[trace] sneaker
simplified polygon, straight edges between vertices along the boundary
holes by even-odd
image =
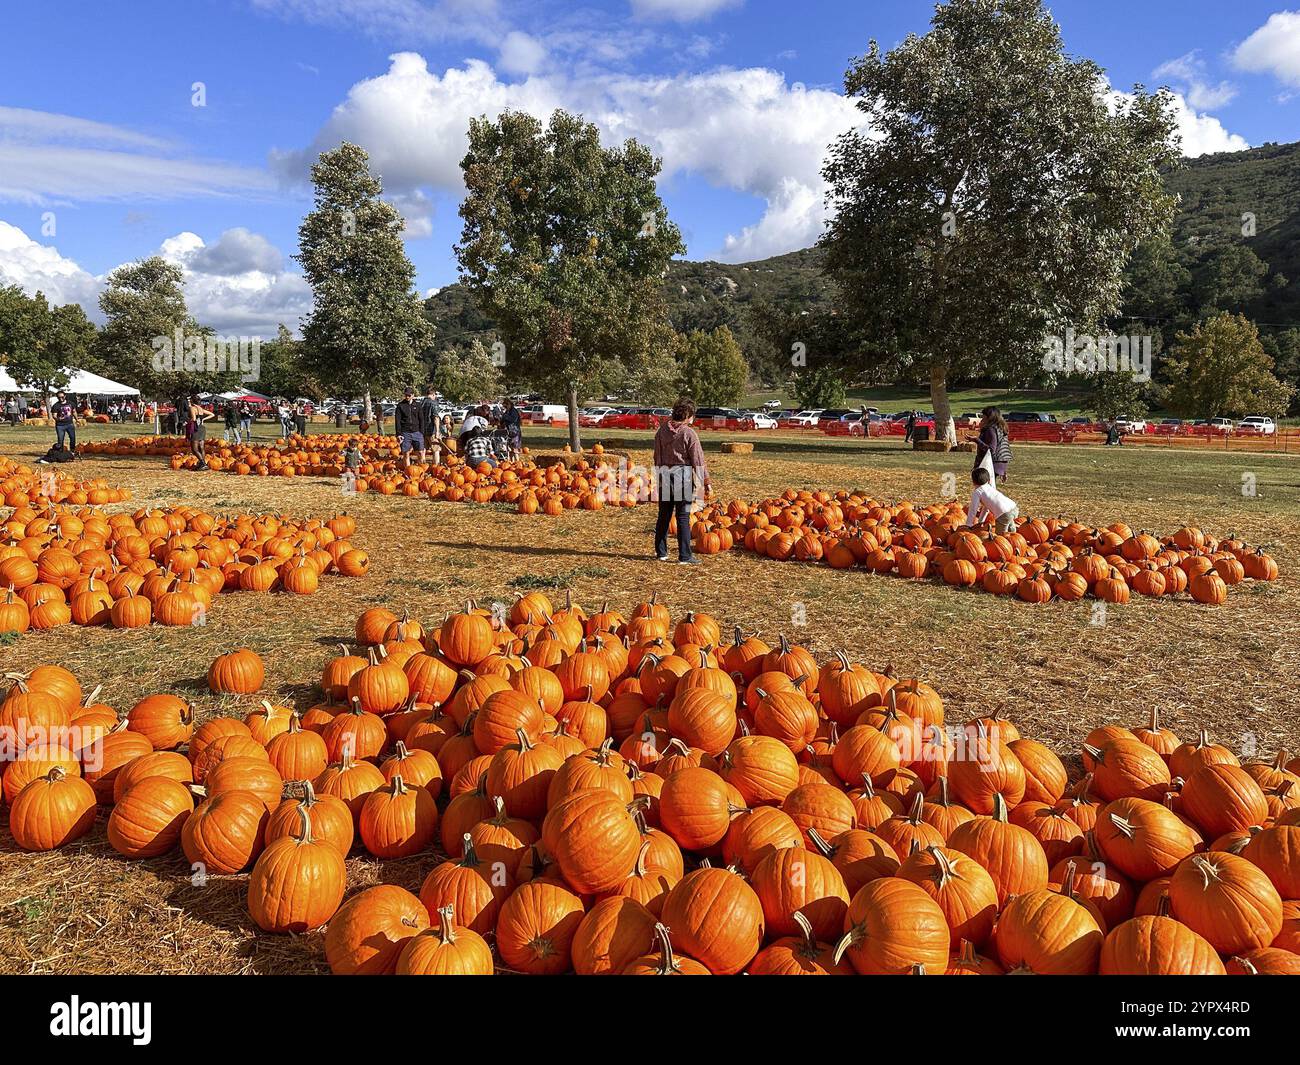
[[[702,565],[701,561],[697,558],[691,557],[693,558],[687,559],[679,560],[679,565]]]
[[[657,555],[656,560],[660,562],[665,562],[669,561],[669,557],[665,554],[663,555]]]

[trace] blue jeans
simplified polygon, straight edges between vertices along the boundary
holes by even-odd
[[[670,523],[675,513],[677,524],[677,533],[679,560],[688,562],[693,557],[691,542],[689,516],[692,502],[688,500],[660,500],[658,504],[658,514],[655,531],[655,549],[657,557],[666,557],[668,553],[667,535]]]
[[[76,450],[76,436],[75,425],[71,424],[65,425],[60,425],[56,424],[56,433],[57,447],[61,450],[64,446],[64,440],[66,435],[68,443],[69,450]]]

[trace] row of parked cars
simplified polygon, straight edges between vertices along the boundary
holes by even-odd
[[[1203,434],[1207,432],[1224,434],[1271,435],[1276,433],[1277,427],[1273,418],[1266,416],[1249,416],[1238,421],[1223,417],[1208,419],[1187,420],[1175,418],[1166,418],[1151,422],[1143,418],[1122,415],[1115,419],[1115,426],[1121,433],[1138,434],[1176,434],[1180,433]],[[1076,417],[1065,424],[1079,428],[1089,428],[1096,424],[1090,418]]]

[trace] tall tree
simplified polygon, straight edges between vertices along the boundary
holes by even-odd
[[[436,388],[445,397],[454,402],[481,402],[490,400],[501,391],[501,373],[481,341],[476,338],[470,344],[445,350],[438,357],[433,379]]]
[[[1109,421],[1122,415],[1139,416],[1147,413],[1146,387],[1135,380],[1133,373],[1128,371],[1102,372],[1095,375],[1094,382],[1087,409],[1094,413],[1100,419]]]
[[[38,388],[43,396],[52,389],[66,385],[69,376],[63,370],[69,366],[80,366],[79,362],[66,362],[59,346],[52,344],[55,311],[51,310],[43,293],[39,291],[28,297],[17,285],[0,288],[0,360],[19,386]]]
[[[321,154],[311,171],[315,194],[314,207],[300,224],[298,260],[313,291],[314,305],[303,327],[303,339],[313,370],[323,385],[339,396],[364,396],[366,420],[371,420],[371,390],[394,393],[422,376],[421,358],[433,341],[433,330],[413,289],[415,272],[402,244],[403,219],[396,208],[382,199],[382,183],[370,173],[366,151],[346,141],[337,148]]]
[[[176,399],[195,392],[233,387],[239,380],[237,363],[232,373],[228,364],[209,361],[207,343],[212,331],[197,325],[186,309],[181,268],[157,255],[119,268],[111,273],[98,302],[107,322],[96,338],[94,355],[97,366],[113,378],[136,386],[144,395]]]
[[[562,392],[568,400],[571,448],[581,449],[577,410],[580,392],[607,379],[611,362],[634,370],[649,357],[665,317],[660,283],[670,258],[685,249],[654,184],[662,163],[647,149],[632,139],[617,147],[602,147],[596,126],[558,109],[545,127],[529,114],[507,111],[495,119],[481,118],[471,121],[468,150],[461,164],[468,193],[459,208],[464,224],[457,250],[461,274],[484,314],[495,321],[503,341],[508,368],[523,365],[538,384]]]
[[[682,389],[701,406],[732,406],[739,402],[748,381],[749,367],[732,333],[725,325],[711,332],[696,330],[678,337],[676,346]]]
[[[930,33],[909,37],[886,55],[874,40],[845,76],[846,92],[855,98],[865,127],[843,134],[833,146],[824,167],[833,218],[822,241],[845,303],[897,374],[928,377],[939,435],[955,440],[948,396],[949,380],[985,374],[1026,378],[1042,359],[1044,338],[1071,325],[1081,333],[1119,308],[1124,265],[1137,244],[1168,226],[1175,202],[1163,187],[1160,170],[1175,163],[1174,118],[1167,92],[1149,95],[1138,86],[1129,97],[1107,99],[1100,67],[1065,55],[1056,23],[1037,0],[953,0],[937,7]]]
[[[1172,409],[1185,416],[1201,418],[1244,415],[1255,413],[1278,416],[1285,412],[1295,394],[1295,389],[1277,379],[1273,372],[1274,363],[1261,344],[1256,326],[1243,316],[1224,313],[1198,323],[1189,332],[1179,333],[1166,358],[1166,374],[1170,383],[1168,401]]]

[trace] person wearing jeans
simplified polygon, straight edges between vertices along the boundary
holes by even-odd
[[[64,441],[66,436],[68,444],[68,450],[76,451],[75,413],[73,405],[67,400],[64,391],[59,391],[50,412],[54,419],[56,434],[57,450],[64,450]]]
[[[691,426],[696,409],[692,400],[683,397],[674,405],[671,417],[660,424],[654,440],[654,485],[658,502],[658,513],[655,531],[655,553],[658,561],[669,561],[667,535],[672,518],[676,517],[679,559],[679,564],[688,565],[699,564],[692,552],[689,517],[696,494],[697,480],[708,496],[711,487],[708,472],[698,434]]]

